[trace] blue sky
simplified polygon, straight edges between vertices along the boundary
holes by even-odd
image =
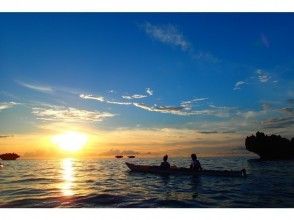
[[[219,13],[96,13],[57,14],[1,13],[0,21],[0,134],[13,135],[39,132],[40,124],[57,123],[82,123],[99,130],[132,129],[186,129],[205,134],[226,133],[249,135],[258,130],[290,136],[293,132],[293,110],[294,94],[293,85],[294,15],[274,13],[235,13],[231,14]]]

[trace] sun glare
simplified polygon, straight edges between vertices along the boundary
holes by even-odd
[[[86,144],[88,139],[87,135],[77,132],[66,132],[66,133],[53,136],[52,141],[55,144],[62,149],[66,151],[73,152],[78,151]]]

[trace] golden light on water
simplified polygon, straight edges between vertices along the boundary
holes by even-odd
[[[56,135],[52,137],[52,142],[62,149],[62,150],[70,152],[75,152],[80,150],[84,147],[87,142],[88,138],[88,136],[82,133],[78,132],[74,132],[70,131],[72,132],[67,132],[62,134]]]
[[[73,187],[74,176],[73,163],[71,159],[65,159],[62,161],[63,177],[63,181],[64,181],[61,188],[63,195],[68,196],[70,196],[74,194],[72,187]]]

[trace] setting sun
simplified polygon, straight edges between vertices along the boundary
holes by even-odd
[[[74,152],[79,150],[86,144],[88,139],[87,135],[77,132],[66,132],[66,133],[53,136],[52,141],[52,142],[58,146],[62,149],[66,151]]]

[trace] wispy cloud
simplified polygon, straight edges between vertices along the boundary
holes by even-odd
[[[217,63],[221,62],[221,60],[212,54],[208,52],[198,51],[198,52],[192,55],[192,58],[195,60],[200,60],[209,62],[213,63]]]
[[[276,108],[272,108],[268,111],[276,114],[271,114],[272,117],[270,119],[266,119],[261,122],[264,128],[269,129],[286,129],[286,133],[290,133],[292,136],[293,130],[294,129],[291,130],[290,128],[294,128],[294,109],[292,103],[292,99],[287,99],[286,102],[287,106]]]
[[[293,117],[289,116],[291,117],[279,117],[270,119],[262,122],[264,128],[269,129],[286,128],[293,127],[294,123],[294,117],[292,116]]]
[[[80,97],[80,98],[85,99],[90,99],[98,101],[103,102],[105,101],[104,97],[100,96],[96,96],[90,95],[81,94]]]
[[[219,132],[217,131],[199,131],[199,133],[204,134],[216,134]]]
[[[184,106],[163,106],[153,105],[149,105],[142,103],[133,103],[133,105],[137,107],[148,111],[155,112],[165,113],[170,114],[183,116],[202,115],[210,115],[218,117],[227,117],[230,115],[232,108],[227,107],[223,107],[209,106],[209,108],[205,109],[197,110],[193,110]]]
[[[51,93],[55,90],[52,87],[48,86],[34,84],[22,82],[20,81],[16,81],[18,84],[26,88],[34,90],[40,92],[47,93]]]
[[[132,105],[132,102],[126,102],[112,101],[107,100],[106,103],[120,105]]]
[[[33,111],[32,112],[38,119],[46,121],[62,121],[75,122],[90,121],[94,122],[101,121],[107,118],[110,118],[116,116],[113,114],[108,112],[90,111],[69,107],[60,106],[46,105],[48,106],[37,107],[33,107]]]
[[[155,104],[151,105],[143,103],[136,102],[130,101],[133,99],[137,99],[144,95],[134,95],[126,97],[122,95],[122,98],[130,100],[128,102],[112,100],[108,100],[101,96],[97,96],[81,94],[79,98],[85,99],[89,99],[98,101],[103,103],[121,105],[132,105],[138,108],[148,111],[152,112],[156,112],[170,114],[183,116],[202,115],[210,115],[218,117],[228,117],[231,113],[234,108],[226,107],[218,107],[213,105],[209,105],[207,109],[203,109],[197,110],[193,109],[193,105],[204,101],[209,98],[195,98],[191,100],[186,101],[182,101],[179,106],[159,105]],[[150,95],[153,95],[153,91],[148,87],[145,92]]]
[[[150,37],[163,43],[178,47],[179,47],[183,50],[185,50],[189,49],[189,42],[184,38],[183,34],[179,31],[175,25],[170,25],[172,24],[166,25],[154,25],[148,22],[146,22],[143,26],[145,31]]]
[[[147,98],[145,97],[151,96],[153,95],[153,91],[149,88],[146,89],[146,94],[144,95],[140,94],[136,94],[129,96],[122,96],[123,99],[127,99],[129,100],[134,99],[138,99]]]
[[[270,103],[263,103],[261,104],[261,108],[263,111],[267,111],[271,109],[272,108],[272,104]]]
[[[292,107],[287,107],[280,109],[280,111],[289,115],[293,115],[294,117],[294,108]]]
[[[149,111],[155,112],[168,113],[178,115],[188,115],[188,112],[185,112],[183,111],[184,107],[180,106],[172,107],[174,106],[158,106],[156,105],[150,106],[146,104],[142,103],[133,103],[133,105],[139,108]]]
[[[191,42],[190,43],[176,25],[171,24],[157,25],[147,22],[142,25],[140,25],[148,36],[164,44],[176,47],[181,48],[181,50],[187,52],[193,60],[198,61],[202,61],[216,64],[221,62],[221,59],[220,59],[210,52],[201,50],[197,50],[195,51]]]
[[[261,33],[260,38],[263,45],[267,48],[271,47],[270,46],[270,44],[267,36],[263,33]]]
[[[152,91],[149,87],[148,89],[147,87],[146,92],[149,96],[152,96],[153,94],[153,89]]]
[[[13,137],[13,135],[0,135],[0,138],[8,138]]]
[[[234,87],[233,90],[237,90],[241,89],[241,86],[247,83],[244,81],[239,81],[237,82],[236,82]]]
[[[261,83],[265,83],[269,81],[271,77],[269,75],[266,71],[259,69],[257,69],[256,72],[258,79]]]
[[[2,110],[11,108],[18,104],[19,103],[11,102],[0,102],[0,112]]]
[[[261,85],[259,84],[274,83],[278,83],[278,81],[276,80],[272,80],[272,76],[266,71],[261,69],[257,69],[254,71],[254,75],[253,75],[249,78],[245,80],[239,81],[236,82],[234,86],[233,90],[239,90],[241,89],[243,85],[248,84],[246,85],[256,84]]]
[[[146,95],[135,94],[131,96],[122,96],[123,99],[129,99],[127,100],[136,99],[140,99],[145,98],[148,96]]]
[[[114,101],[108,100],[101,96],[97,96],[89,95],[82,94],[81,93],[80,98],[84,99],[95,100],[100,102],[104,102],[109,104],[124,105],[132,105],[132,103],[130,102],[126,102]]]
[[[190,100],[186,101],[182,101],[180,105],[183,107],[184,107],[185,110],[191,110],[194,103],[195,104],[206,100],[209,98],[197,98]]]

